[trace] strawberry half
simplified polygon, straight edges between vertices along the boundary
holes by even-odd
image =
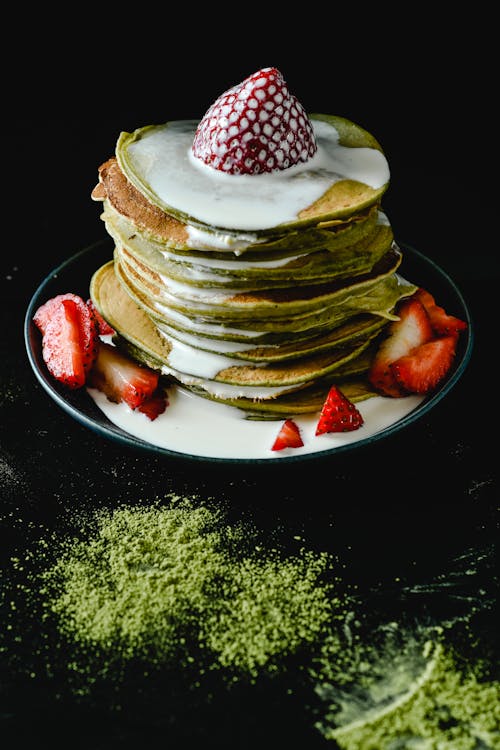
[[[291,419],[286,419],[282,425],[280,430],[273,444],[272,449],[274,451],[278,451],[287,448],[295,448],[303,446],[304,444],[301,437],[298,425]]]
[[[302,105],[289,91],[280,71],[273,67],[261,69],[224,93],[211,105],[197,127],[192,146],[193,155],[212,168],[230,174],[250,174],[267,173],[284,169],[307,160],[315,154],[317,148],[312,125]]]
[[[99,343],[99,335],[98,322],[93,312],[79,295],[72,293],[63,293],[48,300],[37,309],[33,317],[33,321],[45,338],[49,324],[52,331],[49,336],[55,336],[54,328],[51,324],[53,320],[62,320],[60,315],[66,301],[71,301],[75,307],[74,316],[79,329],[81,353],[85,372],[89,371],[95,360]]]
[[[83,352],[81,343],[80,310],[76,302],[72,299],[63,299],[56,305],[52,311],[50,319],[45,319],[43,323],[42,356],[51,375],[58,381],[72,389],[81,388],[85,383],[86,375]]]
[[[413,349],[411,353],[398,359],[389,366],[396,380],[407,392],[425,394],[435,388],[448,372],[454,359],[458,337],[457,333],[446,336],[438,337]]]
[[[373,387],[384,396],[399,397],[406,395],[404,388],[401,383],[397,381],[390,366],[393,362],[408,354],[416,347],[425,343],[433,338],[434,334],[429,317],[423,305],[419,300],[413,296],[402,301],[397,308],[399,320],[391,322],[388,326],[386,336],[381,342],[373,360],[368,374],[368,378]]]
[[[364,423],[363,417],[357,408],[342,392],[337,386],[333,385],[330,389],[321,410],[315,433],[317,435],[334,432],[344,432],[353,431],[359,429]]]
[[[118,403],[124,400],[132,410],[140,406],[155,393],[159,383],[159,373],[147,367],[138,364],[114,346],[105,342],[101,342],[96,360],[87,378],[87,385],[103,392],[109,400]]]
[[[429,316],[432,327],[436,335],[446,335],[455,333],[457,334],[463,331],[467,328],[467,323],[455,316],[449,314],[441,307],[437,305],[433,296],[426,290],[420,287],[414,294],[414,298],[418,299],[423,305]]]

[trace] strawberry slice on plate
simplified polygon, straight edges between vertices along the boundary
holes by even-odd
[[[270,67],[261,69],[225,92],[211,105],[197,127],[192,146],[193,155],[212,168],[230,174],[250,174],[266,173],[285,169],[301,162],[305,162],[316,153],[317,147],[311,122],[300,102],[290,93],[281,73],[276,67]]]
[[[461,332],[467,328],[467,323],[455,316],[448,314],[443,308],[436,304],[434,297],[425,289],[420,287],[411,297],[403,301],[397,308],[399,319],[388,326],[387,334],[382,340],[373,360],[368,376],[371,383],[383,396],[399,397],[414,393],[424,394],[433,390],[449,371],[456,353],[457,341]]]
[[[406,392],[424,394],[434,389],[449,371],[455,356],[458,334],[454,334],[446,336],[438,337],[413,349],[410,354],[404,356],[391,363],[390,368],[396,380]]]
[[[49,326],[51,331],[50,336],[54,338],[56,325],[50,325],[55,321],[65,322],[62,310],[68,300],[75,307],[71,307],[73,319],[79,330],[80,345],[85,372],[89,371],[95,360],[99,343],[99,336],[98,323],[93,312],[79,295],[72,293],[63,293],[55,296],[48,300],[37,309],[33,317],[33,321],[42,334],[44,339]],[[76,339],[72,341],[71,346],[75,346]]]
[[[322,407],[317,425],[315,434],[318,435],[326,433],[355,431],[360,428],[364,423],[363,417],[355,405],[342,392],[337,386],[332,385],[329,391]]]
[[[387,329],[387,334],[381,343],[375,355],[368,374],[369,382],[384,396],[399,397],[406,395],[403,386],[395,378],[390,364],[401,357],[409,354],[414,348],[431,340],[434,334],[430,320],[423,304],[413,296],[402,301],[396,310],[400,320],[391,322]]]
[[[153,421],[161,414],[165,411],[169,403],[165,393],[160,387],[154,393],[137,407],[137,410],[143,413],[152,421]]]
[[[447,335],[455,333],[458,334],[467,328],[467,323],[455,316],[448,314],[443,307],[437,305],[432,294],[420,286],[413,296],[423,304],[426,311],[429,316],[432,327],[436,335]]]
[[[274,451],[278,451],[287,448],[296,448],[304,445],[298,425],[291,419],[286,419],[283,423],[273,444],[272,449]]]
[[[101,335],[111,335],[116,334],[114,330],[107,322],[102,316],[95,306],[91,298],[89,298],[86,303],[90,310],[92,311],[97,322],[99,333]]]
[[[87,378],[87,385],[103,392],[109,400],[118,403],[124,400],[133,410],[142,405],[155,394],[159,384],[159,372],[137,363],[113,345],[106,342],[101,342],[96,360]]]
[[[55,379],[71,389],[79,389],[85,384],[86,376],[84,351],[81,343],[80,312],[78,305],[73,299],[62,299],[52,310],[50,318],[45,319],[43,323],[42,356],[49,372]]]

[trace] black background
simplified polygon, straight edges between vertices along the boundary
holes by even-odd
[[[477,559],[497,541],[498,449],[495,397],[498,390],[498,180],[493,168],[499,141],[491,108],[491,46],[487,44],[488,20],[455,16],[439,26],[433,17],[410,11],[389,21],[377,13],[326,14],[317,8],[299,8],[289,26],[283,23],[284,8],[245,8],[237,22],[228,8],[158,10],[136,7],[117,23],[100,15],[58,19],[62,26],[54,33],[52,18],[30,19],[30,36],[21,22],[11,27],[16,50],[6,55],[2,138],[3,222],[0,455],[2,478],[3,553],[6,558],[38,536],[39,523],[53,528],[75,508],[98,508],[123,500],[135,502],[174,491],[227,500],[234,515],[247,514],[264,530],[280,526],[306,534],[312,544],[342,553],[348,579],[368,591],[396,578],[419,585],[455,568],[457,558]],[[441,265],[462,292],[474,322],[474,348],[468,369],[443,402],[408,430],[380,443],[329,460],[279,468],[192,464],[128,450],[88,431],[59,409],[37,383],[27,358],[23,338],[24,315],[33,293],[48,273],[68,257],[105,236],[98,205],[89,198],[101,163],[112,155],[119,132],[171,119],[200,118],[218,95],[259,68],[276,65],[307,111],[342,115],[362,125],[380,141],[391,167],[391,184],[383,203],[397,237]],[[184,724],[153,726],[144,718],[108,716],[105,705],[91,708],[52,697],[65,686],[30,680],[10,667],[1,692],[4,735],[18,738],[10,747],[29,747],[35,736],[44,747],[71,738],[72,747],[121,748],[143,740],[145,747],[191,747],[192,737],[223,746],[279,746],[268,738],[287,738],[288,746],[323,747],[323,741],[295,708],[285,705],[261,713],[235,712],[232,719],[213,721],[205,734],[201,715]],[[481,589],[496,598],[496,580],[488,565],[466,584],[475,596]],[[432,598],[424,605],[443,613],[454,606],[450,598]],[[425,604],[388,598],[395,613]],[[20,663],[31,660],[29,634],[20,647]],[[491,621],[477,623],[478,635],[489,640]]]

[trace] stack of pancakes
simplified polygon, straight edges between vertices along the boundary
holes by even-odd
[[[138,361],[161,371],[180,387],[202,396],[241,408],[251,417],[271,418],[318,411],[333,381],[355,402],[375,394],[366,377],[377,342],[387,324],[396,317],[394,311],[398,301],[416,290],[396,272],[403,258],[380,202],[388,183],[376,188],[339,175],[319,199],[299,212],[293,220],[249,232],[231,226],[230,211],[225,226],[213,225],[172,205],[166,205],[131,160],[131,146],[148,137],[155,127],[120,134],[115,155],[99,167],[99,184],[93,189],[92,198],[103,203],[102,219],[114,243],[114,258],[95,272],[89,289],[95,306],[117,333],[116,341]],[[318,114],[310,118],[314,125],[317,120],[333,124],[343,147],[383,150],[371,135],[346,119]],[[197,123],[186,123],[194,131]]]

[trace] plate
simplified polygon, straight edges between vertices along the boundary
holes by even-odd
[[[358,431],[342,434],[313,435],[318,415],[306,415],[297,419],[304,442],[303,448],[272,451],[271,446],[283,420],[263,421],[248,420],[236,410],[188,393],[175,386],[168,389],[169,405],[164,413],[152,422],[144,415],[130,410],[125,404],[113,404],[97,391],[89,389],[70,391],[53,379],[48,372],[42,357],[41,336],[33,321],[33,316],[38,307],[54,295],[71,291],[87,299],[90,278],[98,267],[113,257],[113,243],[107,238],[80,251],[51,272],[36,290],[27,309],[24,326],[25,345],[31,366],[38,381],[55,403],[80,423],[104,437],[132,448],[183,459],[217,462],[265,464],[295,462],[333,455],[365,446],[393,435],[415,423],[431,410],[455,385],[463,373],[470,359],[473,343],[473,331],[470,313],[461,293],[449,276],[431,260],[407,244],[398,243],[403,251],[403,260],[398,272],[408,280],[429,290],[442,307],[468,323],[468,328],[461,335],[452,369],[439,388],[428,397],[412,396],[403,399],[371,398],[357,404],[366,422]]]

